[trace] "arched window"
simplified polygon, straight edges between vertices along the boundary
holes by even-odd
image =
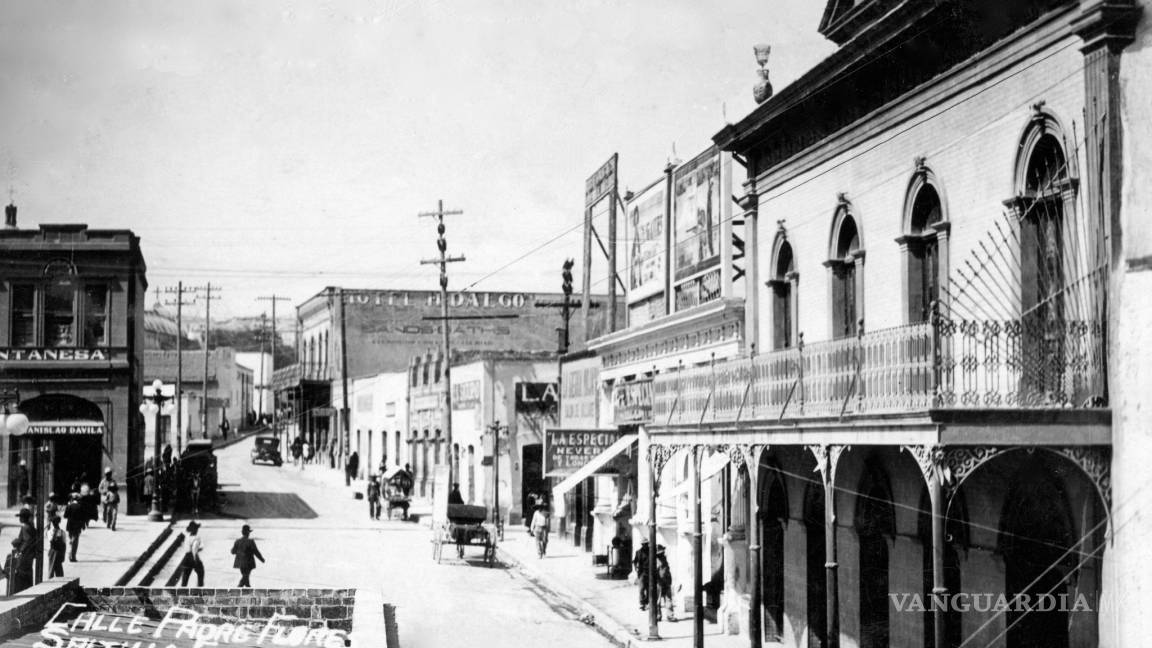
[[[773,349],[782,349],[795,346],[798,335],[797,308],[798,294],[798,280],[792,246],[788,240],[786,231],[781,223],[773,248],[772,265],[773,273],[768,285],[772,292],[772,297]]]
[[[904,215],[904,234],[895,240],[901,247],[904,256],[906,273],[905,280],[906,314],[909,323],[927,322],[931,319],[932,303],[941,301],[946,294],[941,287],[946,285],[948,268],[948,254],[947,245],[950,226],[945,217],[943,200],[938,183],[933,173],[923,165],[921,160],[906,195]]]
[[[864,254],[857,222],[847,201],[842,198],[834,217],[829,249],[829,259],[824,263],[830,270],[832,285],[831,295],[832,311],[832,337],[837,339],[857,335],[858,323],[863,317],[863,264]]]
[[[1047,400],[1060,400],[1065,393],[1064,377],[1067,351],[1064,331],[1070,305],[1068,268],[1076,253],[1070,246],[1066,234],[1074,217],[1075,185],[1070,167],[1071,161],[1065,154],[1061,129],[1055,118],[1041,111],[1034,118],[1021,143],[1016,172],[1017,198],[1014,205],[1019,223],[1021,306],[1025,361],[1023,377],[1031,396]]]

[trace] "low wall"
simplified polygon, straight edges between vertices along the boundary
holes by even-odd
[[[5,637],[28,629],[41,627],[54,616],[63,604],[84,598],[77,578],[53,578],[18,593],[9,599],[0,602],[0,637]]]
[[[354,589],[280,589],[111,587],[107,588],[85,588],[83,592],[91,606],[96,610],[157,618],[174,606],[195,610],[203,615],[201,621],[205,623],[257,623],[269,620],[274,615],[292,615],[308,622],[310,627],[325,627],[348,632],[352,630],[353,612],[356,598]]]

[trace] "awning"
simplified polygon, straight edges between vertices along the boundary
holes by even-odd
[[[700,469],[700,479],[701,483],[715,476],[722,471],[725,466],[729,463],[729,456],[723,452],[719,452],[709,456],[702,461]],[[658,499],[673,499],[678,496],[688,494],[695,482],[691,479],[685,479],[667,492],[658,494]]]
[[[563,495],[574,488],[578,484],[589,477],[638,440],[639,434],[629,434],[621,437],[614,443],[575,472],[556,485],[553,489],[553,502],[562,499]]]
[[[36,421],[30,422],[24,435],[57,436],[82,436],[86,435],[101,436],[105,433],[105,426],[102,421],[82,420],[59,420],[55,421]]]

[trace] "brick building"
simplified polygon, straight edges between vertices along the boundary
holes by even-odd
[[[18,229],[16,206],[7,206],[7,228],[0,231],[0,278],[3,282],[0,297],[0,389],[16,392],[7,395],[7,409],[18,408],[30,421],[27,434],[0,439],[0,447],[9,459],[0,463],[0,500],[11,506],[17,502],[21,460],[29,467],[43,466],[42,485],[32,484],[32,491],[49,490],[67,494],[73,481],[83,474],[94,487],[106,465],[112,467],[119,478],[128,478],[127,509],[136,513],[143,509],[136,487],[144,457],[143,422],[140,412],[144,326],[145,266],[138,237],[128,230],[93,230],[82,224],[42,225],[35,229]]]

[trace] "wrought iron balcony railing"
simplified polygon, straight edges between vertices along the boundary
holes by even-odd
[[[936,409],[1043,408],[1105,407],[1104,327],[1098,321],[979,321],[938,318],[934,321],[859,334],[854,337],[808,344],[777,351],[758,356],[684,368],[658,375],[653,384],[653,418],[656,425],[918,412]]]

